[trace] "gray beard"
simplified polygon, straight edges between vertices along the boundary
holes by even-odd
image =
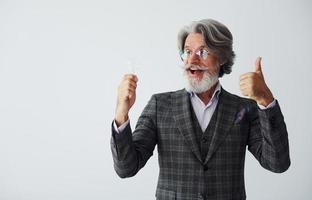
[[[215,72],[211,74],[207,71],[204,72],[202,79],[194,78],[188,76],[188,72],[185,70],[183,74],[185,79],[185,87],[186,91],[191,92],[198,93],[202,93],[208,90],[218,82],[219,75],[218,71]]]

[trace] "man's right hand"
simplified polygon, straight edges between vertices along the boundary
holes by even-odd
[[[136,91],[137,83],[138,79],[136,75],[132,74],[126,74],[123,78],[118,88],[117,101],[116,111],[115,116],[115,121],[118,127],[124,123],[128,120],[128,113],[130,109],[133,105],[135,101],[136,97]]]

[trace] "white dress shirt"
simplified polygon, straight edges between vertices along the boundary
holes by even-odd
[[[196,93],[190,92],[190,98],[192,106],[198,121],[203,132],[205,131],[208,125],[217,106],[218,101],[219,99],[219,95],[221,91],[221,86],[219,82],[218,83],[212,96],[208,103],[205,105],[203,101],[198,97]]]

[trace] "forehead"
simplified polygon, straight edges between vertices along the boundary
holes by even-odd
[[[190,33],[186,38],[184,46],[185,47],[198,48],[196,47],[206,46],[206,45],[203,35],[200,33]]]

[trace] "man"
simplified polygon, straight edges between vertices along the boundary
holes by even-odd
[[[242,94],[250,98],[242,98],[229,93],[222,88],[218,80],[222,75],[230,73],[235,55],[232,49],[232,35],[226,26],[214,20],[207,19],[194,22],[180,31],[178,38],[178,42],[181,58],[184,63],[184,74],[186,81],[185,89],[177,91],[153,95],[139,118],[134,132],[132,132],[129,124],[128,113],[135,101],[138,78],[132,74],[125,75],[118,89],[116,115],[112,127],[112,135],[111,146],[115,169],[118,175],[123,178],[133,176],[142,168],[153,153],[154,148],[157,143],[159,159],[159,176],[156,194],[156,198],[160,200],[174,199],[181,200],[207,199],[230,200],[246,199],[244,180],[244,166],[246,146],[264,168],[277,173],[285,172],[290,165],[288,138],[286,127],[278,102],[274,98],[265,82],[261,67],[261,58],[257,58],[255,64],[255,71],[240,75],[240,87]]]

